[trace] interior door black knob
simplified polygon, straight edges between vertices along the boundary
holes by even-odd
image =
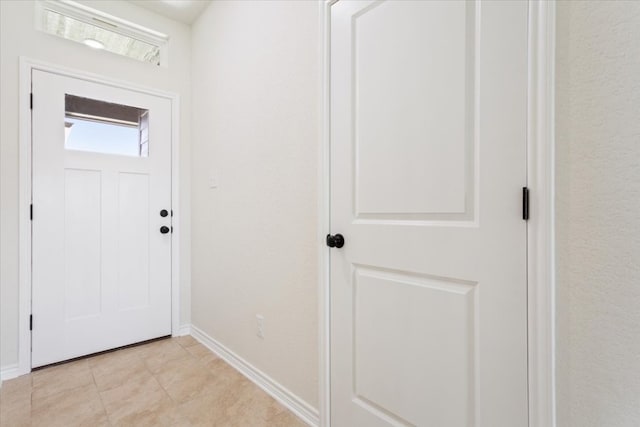
[[[166,234],[169,233],[170,229],[170,228],[166,226],[162,226],[160,229],[160,231],[162,234]]]
[[[163,217],[167,217],[168,215],[168,211],[165,209],[164,209],[160,211],[160,216]]]
[[[333,236],[329,234],[326,238],[326,242],[327,246],[332,247],[341,248],[343,247],[345,242],[344,237],[340,234],[333,235]]]

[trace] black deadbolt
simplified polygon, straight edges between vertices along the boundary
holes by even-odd
[[[164,209],[160,211],[160,216],[163,217],[167,217],[168,215],[168,211],[165,209]]]
[[[170,229],[170,228],[166,226],[162,226],[160,229],[160,231],[162,234],[166,234],[169,233]]]
[[[326,240],[326,242],[327,246],[332,247],[341,248],[343,247],[345,242],[344,238],[341,234],[337,234],[335,235],[327,235]]]

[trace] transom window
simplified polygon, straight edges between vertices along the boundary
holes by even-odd
[[[44,32],[73,41],[78,42],[95,49],[100,49],[130,58],[156,65],[165,65],[165,61],[168,38],[165,34],[152,30],[72,1],[59,1],[41,0],[37,3],[37,10],[36,27]]]

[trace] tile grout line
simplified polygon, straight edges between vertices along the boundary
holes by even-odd
[[[169,392],[162,383],[157,375],[164,371],[160,369],[157,374],[152,372],[148,365],[147,365],[145,361],[145,366],[154,379],[167,396],[171,402],[175,405],[175,409],[179,411],[179,407],[186,402],[180,402],[173,398]],[[182,349],[186,351],[185,349],[179,341],[175,343]],[[187,353],[190,357],[194,357],[188,351]],[[166,361],[162,364],[164,365],[168,362]],[[173,360],[169,360],[171,363]],[[178,360],[180,359],[173,359]],[[164,366],[161,367],[164,368]]]
[[[195,399],[199,396],[194,396],[193,398],[183,402],[181,402],[173,398],[169,392],[162,383],[158,377],[164,370],[160,369],[157,374],[152,372],[148,365],[145,363],[146,368],[173,404],[179,416],[183,418],[185,417],[181,410],[181,406]],[[178,346],[187,353],[189,359],[193,359],[196,363],[200,363],[200,359],[198,358],[185,348],[190,346],[185,346],[179,341],[177,341]],[[208,373],[211,372],[203,366]],[[196,342],[191,345],[196,345],[199,343]],[[168,362],[174,361],[172,359]],[[181,359],[174,359],[179,360]]]
[[[171,396],[166,389],[159,380],[156,375],[151,370],[147,364],[146,361],[143,361],[144,366],[147,371],[156,382],[165,394],[173,404],[177,407],[177,403]]]
[[[112,421],[111,423],[111,418],[107,410],[102,397],[102,393],[99,389],[97,385],[94,369],[94,368],[90,365],[87,359],[87,363],[91,373],[94,385],[95,388],[101,403],[102,407],[107,418],[107,423],[108,421],[109,426],[113,426]]]
[[[199,357],[187,350],[187,348],[197,346],[201,344],[195,340],[191,345],[184,345],[179,341],[176,342],[183,350],[187,352],[188,358],[194,361],[208,374],[214,376],[212,371],[205,366],[202,362],[203,357]],[[154,377],[169,396],[171,400],[175,404],[177,408],[202,396],[201,395],[197,395],[185,401],[180,402],[172,398],[168,391],[162,384],[155,374],[151,373]],[[215,356],[216,355],[207,348],[207,352]]]
[[[164,396],[171,405],[175,420],[187,420],[188,418],[180,408],[184,405],[194,400],[212,393],[211,389],[203,388],[190,398],[183,402],[177,400],[181,393],[178,393],[176,399],[173,398],[167,389],[160,380],[160,377],[166,374],[168,379],[168,386],[173,387],[173,384],[180,380],[179,376],[172,375],[171,370],[167,370],[167,364],[172,362],[174,367],[179,368],[183,362],[191,364],[195,363],[201,372],[209,376],[215,381],[218,379],[226,378],[226,374],[216,368],[215,369],[205,361],[210,355],[217,359],[221,359],[213,352],[204,346],[196,340],[187,343],[187,340],[177,341],[175,342],[188,357],[183,358],[164,360],[168,355],[170,358],[173,352],[169,351],[165,354],[160,355],[157,373],[153,373],[151,368],[155,363],[156,357],[151,364],[147,363],[152,357],[154,353],[142,351],[134,355],[135,360],[142,363],[143,370],[139,372],[144,372],[156,381],[156,385],[163,391]],[[97,378],[103,378],[97,374],[102,372],[99,364],[94,366],[89,362],[92,358],[88,358],[85,362],[91,376],[91,382],[95,390],[98,394],[103,412],[106,417],[106,422],[108,426],[116,426],[116,421],[107,410],[105,402],[105,398],[107,390],[100,391],[98,384]],[[267,424],[286,413],[293,415],[293,419],[298,420],[300,419],[275,401],[277,407],[274,407],[275,411],[270,414],[269,412],[261,413],[259,417],[261,422],[266,422]],[[31,415],[34,395],[34,382],[32,374],[30,374],[28,382],[29,388],[30,415]],[[117,365],[104,371],[108,375],[118,370]],[[250,406],[253,404],[254,397],[248,397],[249,400],[244,399],[240,399]],[[223,364],[236,372],[238,371],[221,358]],[[216,404],[222,411],[229,405],[225,404]],[[273,398],[267,395],[270,398],[266,404],[271,408]],[[71,389],[61,391],[60,393],[68,392],[82,386],[78,386]],[[238,402],[229,402],[234,407]],[[206,352],[201,351],[201,347],[205,348]],[[253,385],[248,381],[247,386]],[[259,394],[263,390],[257,390]],[[257,401],[262,402],[261,398]],[[105,362],[111,359],[107,358]],[[218,372],[222,376],[217,375]],[[241,387],[245,390],[245,386]]]
[[[170,395],[168,392],[156,376],[157,375],[153,373],[150,368],[146,362],[145,358],[143,358],[142,362],[144,367],[147,372],[156,383],[162,391],[164,394],[173,405],[173,409],[178,412],[178,413],[181,417],[181,414],[179,410],[178,405]]]
[[[167,399],[167,401],[175,407],[174,401],[168,393],[160,383],[156,375],[152,372],[150,367],[147,362],[147,358],[148,353],[142,352],[134,355],[136,361],[140,362],[142,370],[139,372],[144,372],[148,377],[151,380],[155,381],[155,385],[156,385],[163,395],[163,399]],[[116,421],[107,411],[107,415],[109,416],[109,421],[115,426]],[[100,392],[101,398],[102,398],[104,392],[106,392],[109,390],[105,390],[102,392]]]

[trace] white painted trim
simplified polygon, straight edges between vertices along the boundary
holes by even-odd
[[[182,336],[191,335],[191,325],[189,324],[184,324],[186,325],[181,325],[177,333],[173,334],[173,336]]]
[[[197,327],[191,324],[192,336],[213,352],[270,395],[303,420],[307,424],[314,427],[319,425],[318,411],[302,399],[258,369]]]
[[[2,382],[18,377],[20,374],[19,364],[13,364],[13,365],[9,365],[0,369],[0,387],[2,383]]]
[[[46,9],[54,12],[102,29],[151,44],[158,47],[160,51],[159,65],[164,68],[168,67],[168,56],[169,36],[165,34],[90,7],[70,0],[35,0],[35,28],[50,35],[57,36],[44,29],[44,13]]]
[[[21,57],[19,64],[20,69],[19,82],[19,212],[19,303],[18,330],[18,362],[19,376],[31,372],[31,333],[28,326],[31,309],[31,224],[29,216],[31,200],[32,177],[31,172],[31,109],[28,101],[31,91],[31,70],[33,66],[29,60]]]
[[[168,42],[169,36],[163,33],[143,26],[71,0],[39,0],[39,8],[57,13],[108,31],[148,43],[153,45],[160,46]],[[36,26],[43,27],[42,22],[36,22]]]
[[[31,333],[28,327],[31,310],[31,223],[29,216],[32,189],[31,134],[31,111],[29,103],[29,96],[31,92],[31,70],[40,70],[65,76],[169,99],[172,105],[172,187],[171,208],[174,213],[172,220],[174,227],[172,238],[172,276],[171,280],[172,292],[172,335],[179,334],[180,328],[180,231],[179,222],[180,216],[179,203],[180,189],[179,185],[180,109],[180,99],[178,94],[158,90],[102,76],[20,56],[19,95],[19,268],[19,298],[18,337],[19,341],[18,368],[18,376],[31,372]]]
[[[330,263],[329,250],[325,242],[326,235],[330,233],[330,108],[330,6],[339,0],[319,0],[320,38],[320,101],[319,111],[321,111],[318,178],[318,243],[319,247],[318,256],[319,267],[318,271],[319,325],[319,425],[323,427],[329,427],[331,423],[330,379],[331,375],[330,326]]]
[[[555,172],[554,102],[555,96],[555,1],[532,0],[529,4],[529,72],[528,105],[528,184],[530,188],[530,218],[528,230],[528,336],[529,404],[529,427],[556,427],[555,370],[555,230]]]
[[[531,192],[531,217],[528,228],[528,368],[529,427],[556,427],[555,392],[555,291],[554,258],[555,254],[554,231],[554,149],[554,128],[555,0],[529,0],[529,99],[527,148],[528,154],[527,179]],[[321,162],[320,167],[319,217],[320,243],[330,227],[330,139],[330,6],[338,0],[320,0],[321,6],[322,80],[323,87],[322,94]],[[319,274],[320,302],[319,318],[320,328],[320,414],[321,426],[330,427],[330,296],[329,277],[330,265],[326,250],[321,250]]]
[[[182,216],[180,208],[180,99],[178,95],[172,94],[168,96],[171,100],[172,121],[171,172],[171,220],[172,228],[171,239],[172,243],[171,250],[171,313],[172,335],[179,333],[180,327],[181,290],[182,286],[180,272],[180,263],[181,257],[180,246],[181,234],[180,220]]]

